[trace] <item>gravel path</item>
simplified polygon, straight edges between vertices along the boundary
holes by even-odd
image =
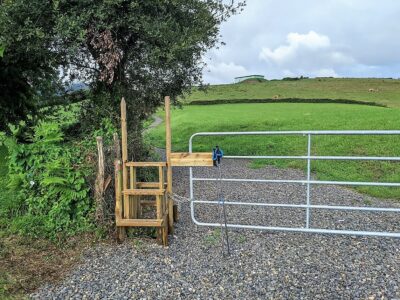
[[[149,131],[149,130],[154,128],[158,126],[163,122],[162,118],[158,117],[157,115],[153,115],[152,118],[153,118],[153,122],[145,129],[145,132]]]
[[[400,298],[400,239],[271,232],[248,230],[230,230],[232,255],[224,259],[221,254],[219,229],[196,226],[191,222],[189,204],[181,204],[180,220],[176,226],[175,236],[170,238],[170,247],[165,249],[157,245],[154,240],[130,240],[120,245],[101,245],[87,252],[82,258],[82,262],[61,284],[54,286],[46,285],[30,296],[36,299],[275,299],[393,299]],[[312,225],[327,228],[345,229],[400,230],[400,218],[391,213],[339,213],[325,212],[312,213]],[[297,185],[243,184],[227,184],[223,186],[226,198],[255,202],[259,201],[305,203],[305,186]],[[247,209],[229,206],[227,210],[229,222],[248,224],[291,226],[304,226],[304,210],[252,207]],[[313,203],[350,205],[399,206],[395,203],[361,195],[351,190],[333,186],[319,186],[312,189]],[[247,161],[224,160],[223,167],[224,176],[248,178],[286,178],[295,179],[304,178],[304,173],[294,170],[269,167],[255,170],[247,168]],[[174,191],[183,196],[188,196],[188,169],[177,167],[174,171]],[[218,213],[215,204],[196,208],[196,216],[199,220],[218,222]],[[217,188],[215,183],[196,183],[196,197],[215,200]],[[214,168],[198,168],[194,173],[199,176],[217,176]]]

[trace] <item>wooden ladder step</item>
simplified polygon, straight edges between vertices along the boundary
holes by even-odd
[[[116,221],[116,225],[119,227],[163,227],[164,225],[164,219],[119,219],[117,220]]]
[[[166,166],[166,162],[126,162],[125,165],[129,167],[164,167]]]
[[[143,206],[154,206],[158,205],[156,203],[156,201],[150,200],[140,200],[140,204]]]
[[[165,189],[128,189],[121,192],[125,195],[164,195],[165,191]]]
[[[159,188],[160,184],[159,182],[137,182],[136,185],[139,188]],[[168,184],[164,183],[164,187]]]

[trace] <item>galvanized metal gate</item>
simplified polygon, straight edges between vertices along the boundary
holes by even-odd
[[[262,203],[241,202],[233,201],[225,201],[225,205],[277,207],[306,209],[304,227],[283,227],[235,224],[227,224],[226,226],[232,228],[238,228],[264,230],[297,232],[352,235],[391,237],[400,237],[400,232],[359,231],[357,230],[339,230],[333,229],[313,228],[310,223],[310,216],[311,210],[334,210],[351,211],[374,212],[390,212],[400,213],[400,208],[390,208],[362,206],[315,205],[312,204],[312,197],[310,190],[312,184],[325,185],[356,186],[371,186],[400,187],[400,183],[378,182],[361,182],[333,181],[311,180],[311,162],[315,160],[354,160],[363,161],[367,160],[372,161],[400,161],[400,157],[360,156],[315,156],[311,155],[312,143],[312,137],[319,135],[343,136],[356,135],[360,136],[363,135],[377,136],[382,135],[400,135],[400,130],[391,130],[389,131],[266,131],[244,132],[201,132],[192,135],[189,141],[189,152],[192,152],[194,138],[200,136],[258,136],[262,135],[269,136],[304,136],[307,140],[307,155],[301,156],[282,156],[260,155],[239,156],[229,155],[224,156],[224,159],[293,159],[307,160],[307,167],[306,178],[303,180],[295,180],[281,179],[277,180],[269,179],[208,178],[199,178],[193,177],[193,168],[190,168],[190,188],[191,210],[191,217],[194,223],[200,226],[220,227],[222,223],[207,223],[198,221],[195,217],[195,209],[196,205],[217,205],[220,203],[215,201],[199,200],[194,197],[194,181],[216,181],[220,180],[224,182],[247,182],[270,183],[280,183],[301,184],[306,185],[306,198],[304,204]]]

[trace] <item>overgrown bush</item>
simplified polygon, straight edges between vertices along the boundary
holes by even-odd
[[[87,179],[90,172],[90,164],[85,163],[85,142],[72,142],[66,143],[59,123],[48,121],[40,121],[33,129],[33,133],[25,137],[28,142],[22,143],[17,141],[21,126],[12,128],[13,136],[7,137],[3,136],[2,140],[8,149],[9,157],[8,163],[9,175],[9,182],[8,186],[14,193],[13,205],[6,212],[9,218],[13,218],[11,229],[19,233],[35,236],[45,236],[51,238],[74,234],[89,229],[91,225],[91,220],[90,216],[93,209],[93,204],[90,198],[90,191]]]
[[[299,77],[286,77],[281,80],[284,81],[294,81],[306,79],[309,79],[309,77],[301,76]]]

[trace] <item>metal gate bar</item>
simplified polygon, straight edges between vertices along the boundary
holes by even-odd
[[[197,178],[193,177],[193,169],[190,167],[190,184],[191,216],[194,223],[201,226],[209,226],[216,227],[222,225],[219,223],[207,223],[196,220],[194,212],[195,204],[219,204],[215,201],[195,200],[194,195],[194,181],[210,181],[241,182],[264,183],[286,183],[307,185],[306,197],[306,204],[259,203],[229,201],[225,201],[226,205],[260,206],[267,207],[273,207],[296,208],[306,209],[306,214],[305,227],[284,227],[264,226],[233,224],[227,224],[227,227],[234,228],[241,228],[265,230],[336,234],[372,236],[391,237],[400,237],[400,232],[384,232],[345,230],[336,230],[316,228],[310,228],[310,219],[311,209],[354,211],[383,212],[400,212],[400,208],[359,207],[351,206],[321,205],[311,205],[311,184],[328,185],[367,186],[377,186],[400,187],[400,183],[376,182],[323,181],[324,180],[311,180],[311,160],[359,160],[382,161],[400,161],[400,157],[355,156],[311,156],[311,135],[338,135],[342,136],[349,135],[400,135],[400,130],[365,130],[363,131],[265,131],[243,132],[201,132],[192,135],[189,141],[189,152],[192,153],[192,146],[194,137],[199,136],[232,136],[255,135],[269,135],[277,136],[281,135],[302,136],[307,136],[307,156],[272,156],[262,155],[246,156],[228,155],[223,157],[229,159],[294,159],[307,160],[307,180],[283,180],[226,178],[219,179],[217,178]]]

